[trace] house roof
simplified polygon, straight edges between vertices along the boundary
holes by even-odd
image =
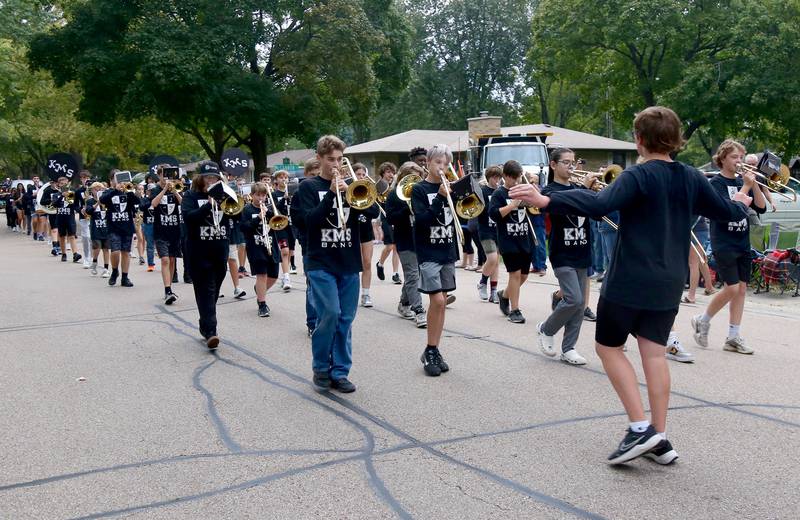
[[[469,146],[468,130],[423,130],[415,129],[367,142],[351,146],[346,149],[346,155],[378,153],[407,153],[416,146],[422,146],[427,147],[437,143],[448,145],[453,152],[463,152],[468,150]],[[635,143],[600,136],[545,124],[502,127],[502,134],[517,134],[549,132],[553,134],[547,138],[547,144],[555,144],[581,150],[605,150],[636,151]]]
[[[308,159],[315,157],[316,153],[315,150],[309,149],[301,149],[297,150],[286,150],[267,155],[267,166],[270,167],[282,165],[285,157],[288,157],[291,164],[298,164],[302,165]]]

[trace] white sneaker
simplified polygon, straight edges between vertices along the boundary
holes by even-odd
[[[296,267],[291,267],[289,273],[290,274],[292,275],[297,274],[297,270]]]
[[[754,353],[754,349],[747,346],[744,342],[743,338],[739,336],[732,338],[728,337],[723,347],[724,350],[749,355]]]
[[[244,290],[239,287],[236,287],[234,291],[234,298],[239,299],[243,298],[246,294],[245,290]]]
[[[684,349],[679,339],[676,336],[674,339],[668,342],[666,354],[666,358],[674,361],[686,363],[694,363],[694,357],[692,353],[690,353]]]
[[[361,306],[367,308],[372,307],[373,303],[369,294],[363,294],[361,297]]]
[[[554,337],[545,335],[541,330],[543,323],[544,322],[540,322],[537,326],[538,343],[541,350],[544,354],[550,357],[554,357],[556,354],[554,343]]]
[[[414,312],[413,312],[408,305],[404,305],[399,302],[397,309],[399,315],[404,319],[413,320],[416,316]]]
[[[109,278],[111,275],[111,271],[108,269],[104,269],[104,271],[102,275],[102,278]]]
[[[583,357],[573,349],[566,352],[562,353],[560,359],[565,362],[572,365],[585,365],[587,360]]]
[[[84,269],[88,269],[91,268],[92,264],[90,260],[86,259],[84,259],[83,263],[83,267]]]
[[[708,348],[708,333],[710,329],[710,322],[701,321],[702,315],[698,315],[691,318],[691,323],[693,330],[693,336],[698,346],[704,348]]]
[[[290,292],[292,288],[290,280],[288,275],[285,275],[282,281],[282,288],[283,292]]]
[[[479,299],[482,301],[488,301],[489,299],[489,293],[488,289],[487,284],[483,283],[479,283],[477,286],[478,291],[479,295]]]
[[[415,314],[415,324],[417,328],[426,328],[427,326],[427,319],[426,312],[423,311]]]
[[[91,275],[96,276],[98,273],[97,265],[96,264],[92,264],[91,271],[90,270]]]

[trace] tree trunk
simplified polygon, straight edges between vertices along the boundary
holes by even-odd
[[[543,86],[541,82],[537,82],[537,89],[540,107],[541,117],[541,124],[550,124],[549,112],[548,111],[546,98],[544,94]]]
[[[683,140],[688,141],[697,130],[705,124],[705,120],[690,120],[689,124],[683,134]]]
[[[245,141],[250,150],[254,165],[254,175],[257,177],[259,173],[267,171],[266,156],[267,158],[267,139],[266,135],[259,131],[251,129],[249,137]]]

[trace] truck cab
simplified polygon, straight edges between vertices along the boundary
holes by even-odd
[[[513,159],[520,163],[529,178],[534,179],[538,177],[540,186],[544,186],[547,182],[549,167],[548,151],[545,142],[546,137],[553,134],[547,133],[541,134],[481,136],[470,146],[471,163],[476,166],[475,170],[481,175],[485,172],[486,168],[492,165],[502,165],[507,161]]]

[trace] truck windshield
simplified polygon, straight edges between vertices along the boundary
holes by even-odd
[[[517,161],[522,165],[531,165],[548,164],[548,160],[545,147],[537,145],[494,145],[485,147],[484,168],[493,165],[502,165],[507,161],[512,159]]]

